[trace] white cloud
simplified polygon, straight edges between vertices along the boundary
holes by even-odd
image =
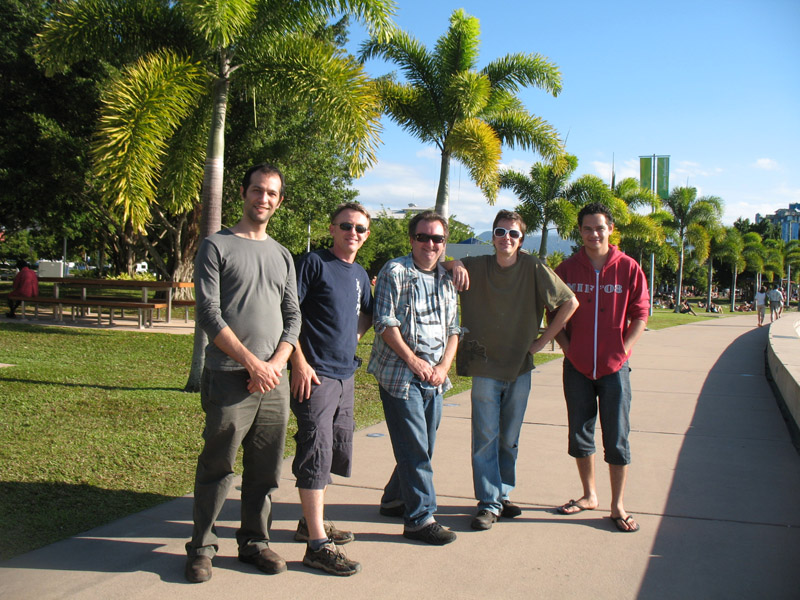
[[[697,177],[705,177],[718,175],[722,173],[723,169],[716,167],[705,167],[698,163],[690,161],[677,161],[672,163],[670,168],[671,174],[682,178],[687,177],[690,179],[689,185],[693,185],[690,178]],[[685,183],[673,182],[670,186],[679,185],[686,185]]]
[[[530,170],[533,164],[531,161],[527,161],[519,159],[513,159],[505,163],[501,163],[500,168],[503,169],[509,169],[528,175],[530,172]]]
[[[442,157],[441,151],[437,147],[433,146],[426,146],[419,151],[414,155],[417,157],[440,162]]]
[[[758,169],[770,171],[775,171],[780,169],[778,162],[773,159],[767,158],[760,158],[755,161],[752,166]]]
[[[590,164],[594,170],[594,173],[607,183],[611,181],[612,168],[615,174],[615,180],[618,182],[628,178],[634,178],[638,180],[639,176],[639,171],[638,160],[632,159],[619,164],[602,161],[594,161]]]

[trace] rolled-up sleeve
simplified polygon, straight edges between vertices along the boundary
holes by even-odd
[[[389,327],[400,327],[401,323],[396,316],[396,309],[400,291],[397,277],[395,275],[394,270],[399,267],[394,263],[389,262],[385,265],[380,272],[376,281],[374,302],[373,305],[373,325],[376,335],[380,335]]]

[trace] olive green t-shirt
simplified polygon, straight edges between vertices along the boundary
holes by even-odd
[[[545,308],[555,310],[575,295],[556,274],[536,257],[521,252],[515,264],[504,269],[499,266],[494,255],[462,258],[470,278],[470,289],[461,293],[461,323],[463,334],[457,353],[457,373],[463,376],[481,376],[510,382],[533,368],[533,360],[527,349],[539,336],[539,330]]]

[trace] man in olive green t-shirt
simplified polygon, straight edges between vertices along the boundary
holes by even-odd
[[[532,356],[554,338],[579,305],[572,292],[539,258],[520,252],[526,228],[523,220],[517,212],[501,210],[494,219],[492,240],[496,252],[494,256],[468,257],[445,266],[453,269],[454,281],[459,289],[465,288],[461,297],[461,325],[464,332],[457,354],[458,375],[472,376],[472,459],[474,491],[478,502],[478,512],[471,524],[473,529],[488,530],[500,516],[512,518],[521,514],[521,509],[510,501],[509,495],[515,484],[515,469],[520,431],[531,385]],[[545,308],[556,313],[540,337],[539,330]]]

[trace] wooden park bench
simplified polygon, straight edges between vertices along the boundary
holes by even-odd
[[[152,301],[144,302],[127,299],[95,297],[91,298],[39,296],[33,297],[24,297],[17,294],[11,293],[8,299],[21,301],[21,309],[22,318],[26,318],[26,304],[34,304],[34,318],[39,319],[39,305],[53,305],[53,316],[58,321],[63,321],[63,309],[65,305],[70,307],[72,321],[76,321],[76,307],[83,307],[97,308],[97,324],[102,325],[103,308],[108,308],[109,325],[114,325],[114,310],[134,309],[138,310],[138,328],[152,327],[153,321],[153,310],[167,309],[167,301]]]

